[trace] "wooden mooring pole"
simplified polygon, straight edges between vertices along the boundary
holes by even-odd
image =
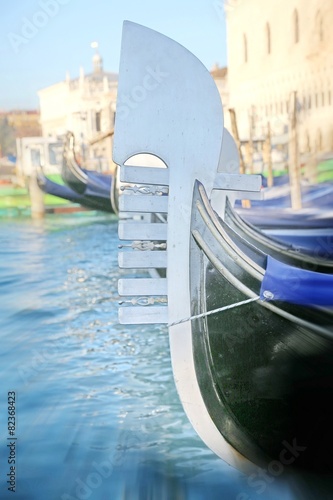
[[[267,125],[267,134],[266,141],[264,145],[266,148],[267,171],[267,186],[272,188],[273,184],[273,174],[272,159],[271,138],[271,131],[270,122],[268,122]]]
[[[240,168],[240,174],[244,174],[246,173],[245,168],[245,164],[241,148],[241,144],[239,136],[236,115],[235,111],[233,108],[229,108],[230,118],[231,120],[232,134],[237,146],[239,154]],[[242,207],[245,208],[250,208],[251,204],[250,200],[242,200]]]
[[[31,217],[34,219],[40,219],[44,217],[45,213],[44,194],[38,185],[37,180],[36,173],[33,171],[28,179],[28,188],[30,200],[31,212]]]
[[[301,185],[301,174],[299,156],[298,138],[297,115],[297,92],[293,91],[291,95],[290,106],[291,104],[290,115],[289,138],[289,176],[291,195],[291,205],[292,209],[297,210],[302,208]]]

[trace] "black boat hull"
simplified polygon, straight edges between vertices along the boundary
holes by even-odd
[[[51,180],[44,175],[42,171],[37,171],[37,182],[41,190],[46,193],[69,201],[70,202],[79,204],[87,209],[105,211],[105,205],[98,197],[94,197],[87,195],[83,195],[75,191],[66,185],[62,185],[55,182]],[[111,212],[111,210],[107,210]]]
[[[118,214],[118,193],[116,192],[118,188],[115,176],[92,171],[81,168],[76,159],[74,149],[74,134],[69,131],[66,135],[65,141],[61,174],[66,185],[74,191],[88,199],[95,204],[99,210]]]
[[[198,383],[209,414],[225,440],[241,454],[259,466],[267,467],[274,462],[289,461],[290,467],[315,472],[333,472],[333,462],[330,456],[330,447],[333,443],[333,434],[331,430],[332,411],[330,401],[333,395],[333,327],[332,314],[298,306],[281,304],[269,304],[256,300],[238,307],[192,320],[192,338],[195,367]],[[258,253],[257,261],[250,259],[244,264],[230,246],[227,252],[228,239],[224,240],[222,235],[210,230],[214,225],[209,213],[205,210],[201,195],[196,189],[193,206],[191,252],[191,294],[192,316],[204,311],[210,311],[256,297],[260,292],[260,268],[264,272],[265,258],[262,253]],[[296,450],[293,457],[290,451],[292,447]]]

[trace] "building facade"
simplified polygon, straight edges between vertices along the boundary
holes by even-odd
[[[104,71],[101,57],[96,50],[93,59],[93,72],[86,75],[81,67],[79,78],[71,79],[67,73],[65,80],[38,91],[40,103],[40,121],[43,137],[61,137],[68,131],[72,131],[76,139],[77,157],[89,168],[100,170],[113,170],[114,166],[112,159],[112,136],[108,133],[113,130],[115,118],[118,78],[117,74]],[[226,118],[225,126],[228,122],[228,115],[227,111],[228,99],[227,68],[221,68],[216,65],[211,72],[221,96]]]
[[[15,143],[17,138],[36,136],[41,135],[40,118],[39,112],[36,110],[13,110],[11,111],[0,111],[0,157],[7,155],[16,155],[16,148]]]
[[[265,0],[228,0],[225,7],[227,24],[228,72],[230,107],[235,108],[240,136],[245,141],[251,134],[259,137],[265,136],[269,125],[273,138],[289,134],[292,92],[296,92],[297,104],[297,123],[300,153],[333,151],[333,29],[333,0],[282,0],[278,2],[272,2]]]
[[[222,103],[223,108],[224,120],[224,126],[231,132],[230,116],[228,111],[229,107],[229,96],[228,73],[228,67],[221,67],[217,64],[209,71],[214,80],[220,95]]]
[[[41,130],[40,123],[40,116],[39,111],[35,110],[14,110],[6,112],[0,113],[0,117],[6,116],[8,120],[8,124],[15,129],[15,137],[26,137],[31,136],[40,135]]]
[[[38,92],[40,103],[40,119],[43,137],[62,136],[68,131],[74,132],[78,158],[91,168],[99,170],[112,170],[113,166],[112,157],[112,137],[106,134],[113,129],[114,124],[118,77],[117,73],[104,72],[101,55],[96,51],[93,57],[93,72],[86,75],[81,67],[79,78],[71,79],[67,73],[66,80],[43,89]]]

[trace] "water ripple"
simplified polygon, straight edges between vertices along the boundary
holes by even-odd
[[[117,321],[117,281],[120,275],[117,265],[117,225],[116,220],[101,216],[94,218],[47,218],[39,223],[24,220],[13,223],[1,222],[0,243],[0,330],[1,334],[0,373],[1,380],[0,403],[1,415],[5,416],[7,391],[17,392],[18,479],[16,499],[41,500],[90,498],[95,499],[191,499],[206,497],[207,484],[212,485],[210,499],[233,498],[247,490],[240,475],[228,467],[205,447],[186,418],[176,392],[172,374],[167,331],[165,327],[141,325],[125,327]],[[0,472],[6,469],[4,440],[0,442]],[[0,435],[7,435],[3,418],[0,422]],[[6,491],[2,475],[0,481],[0,492]],[[256,497],[251,490],[251,499]]]

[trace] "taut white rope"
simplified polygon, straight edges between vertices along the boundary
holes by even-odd
[[[256,301],[260,299],[260,295],[252,298],[239,302],[225,306],[212,310],[196,315],[191,316],[174,322],[170,324],[168,324],[168,327],[174,326],[185,322],[207,316],[216,313],[221,312],[237,307]]]

